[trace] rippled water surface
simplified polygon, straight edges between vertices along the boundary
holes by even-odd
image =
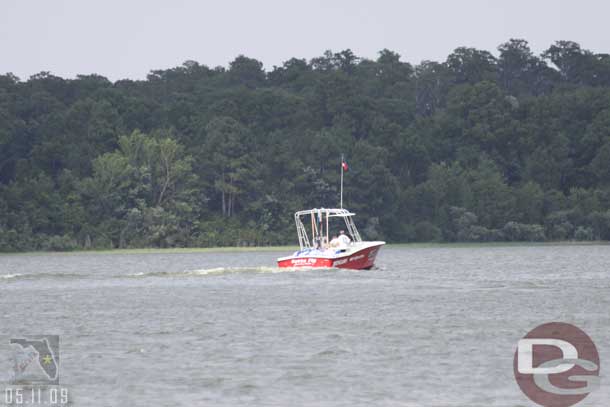
[[[70,389],[74,406],[533,406],[520,391],[513,378],[512,363],[517,341],[537,324],[553,321],[571,322],[586,331],[597,344],[601,359],[602,387],[579,405],[600,406],[610,403],[610,385],[605,375],[610,368],[610,245],[570,246],[451,247],[386,247],[380,252],[377,269],[366,271],[327,270],[285,271],[276,268],[274,260],[286,252],[214,252],[186,253],[0,255],[0,384],[10,379],[12,364],[9,338],[38,333],[59,334],[61,342],[61,383]]]

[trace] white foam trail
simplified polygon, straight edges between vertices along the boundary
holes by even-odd
[[[270,267],[260,266],[258,267],[218,267],[214,268],[204,269],[191,270],[183,272],[183,274],[188,275],[211,275],[218,274],[241,273],[275,273],[285,271],[277,267]]]
[[[284,273],[302,271],[320,271],[339,270],[336,268],[306,267],[283,267],[259,266],[257,267],[219,267],[215,268],[186,271],[182,274],[191,275],[228,274],[229,273]]]
[[[201,269],[179,271],[157,272],[140,272],[127,275],[127,277],[137,278],[138,277],[146,278],[151,277],[166,277],[173,278],[198,276],[217,275],[237,273],[272,273],[293,272],[304,268],[284,268],[264,266],[260,266],[256,267],[220,267]]]
[[[23,274],[15,273],[17,274],[10,274],[0,275],[0,279],[11,279],[23,276]]]
[[[220,274],[234,272],[232,268],[218,267],[217,268],[203,269],[184,271],[183,274],[188,275],[199,275]]]

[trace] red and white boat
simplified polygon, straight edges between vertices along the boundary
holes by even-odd
[[[362,269],[370,269],[374,264],[377,254],[385,242],[381,241],[363,241],[352,219],[356,215],[345,209],[330,209],[320,208],[296,212],[294,216],[299,240],[300,249],[291,255],[277,259],[278,266],[282,268],[286,267],[291,268],[300,267]],[[330,247],[332,242],[329,238],[329,226],[332,221],[334,226],[335,220],[343,221],[346,230],[345,234],[350,238],[349,244],[343,244],[337,247]],[[311,224],[308,231],[303,222],[304,218]]]

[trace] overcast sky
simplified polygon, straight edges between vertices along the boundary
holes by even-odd
[[[206,1],[186,0],[39,0],[0,0],[0,73],[11,72],[23,79],[43,70],[64,77],[73,77],[77,74],[99,73],[113,80],[124,78],[143,79],[150,70],[176,67],[186,60],[195,60],[210,67],[225,65],[240,54],[259,59],[268,70],[292,57],[311,59],[327,49],[339,51],[350,47],[358,57],[376,58],[378,51],[386,47],[399,53],[406,62],[417,63],[425,59],[441,61],[458,46],[470,46],[495,52],[497,46],[510,38],[525,38],[537,54],[557,40],[572,40],[595,52],[610,53],[610,1],[518,0],[501,1],[493,0],[378,0],[374,1],[352,0],[269,0],[249,1],[227,0]]]

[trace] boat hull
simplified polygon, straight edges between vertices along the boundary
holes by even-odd
[[[369,269],[374,266],[375,261],[380,248],[386,243],[383,242],[370,242],[362,247],[329,256],[291,256],[278,259],[278,267],[283,268],[334,268],[357,269]]]

